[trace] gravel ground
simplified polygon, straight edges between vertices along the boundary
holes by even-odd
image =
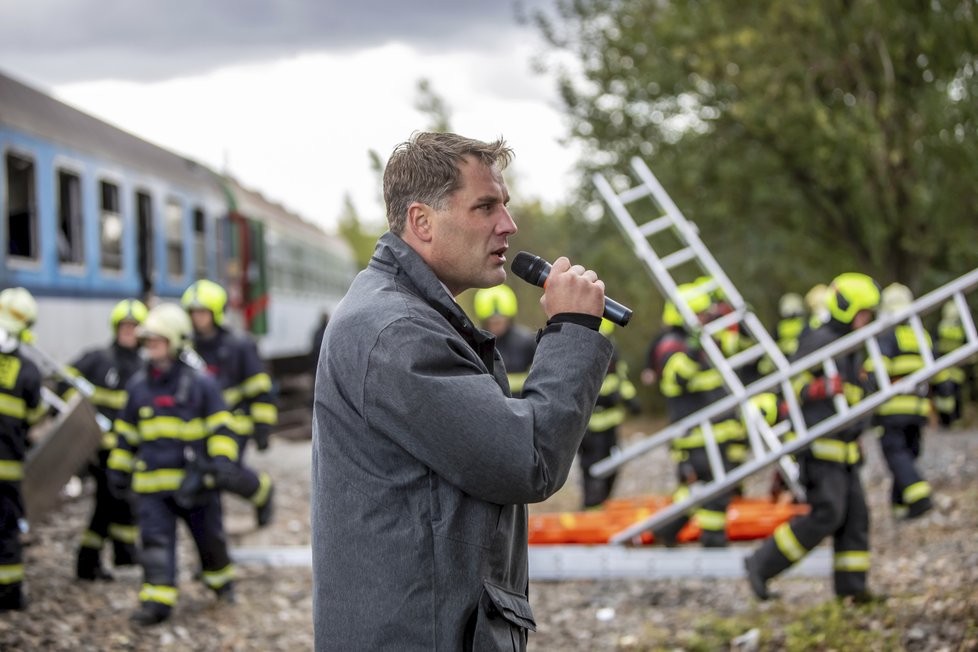
[[[33,524],[26,560],[30,611],[0,615],[0,650],[303,650],[312,648],[310,569],[238,566],[238,605],[218,604],[193,576],[195,557],[186,530],[181,530],[181,595],[172,620],[149,630],[131,628],[126,617],[136,606],[141,574],[137,568],[116,569],[116,582],[80,583],[73,579],[74,551],[91,507],[91,487],[86,485],[81,497],[70,500],[46,522]],[[876,649],[939,650],[978,650],[978,541],[978,429],[928,433],[920,468],[936,489],[938,509],[918,522],[893,523],[887,507],[888,481],[875,440],[867,434],[863,440],[868,459],[863,475],[873,515],[871,541],[874,563],[870,581],[873,590],[891,596],[882,608],[861,608],[855,626],[887,635],[897,643]],[[788,629],[801,626],[814,608],[834,602],[830,579],[782,578],[771,583],[782,599],[764,604],[754,601],[743,580],[639,580],[534,582],[529,591],[539,630],[530,639],[531,650],[759,649],[757,644],[729,644],[739,634],[758,635],[761,649],[786,649]],[[250,455],[250,464],[270,472],[277,485],[277,515],[271,527],[256,531],[251,511],[240,499],[225,498],[227,530],[233,547],[308,545],[309,442],[276,440],[268,452]],[[657,451],[626,466],[616,487],[615,496],[666,493],[672,489],[672,468],[663,452]],[[580,498],[576,468],[566,486],[546,503],[532,506],[533,511],[574,510]],[[736,623],[720,644],[703,642],[704,618]],[[805,649],[832,649],[815,634]],[[654,423],[633,423],[627,431],[650,431]],[[761,492],[765,482],[757,480],[747,493]]]

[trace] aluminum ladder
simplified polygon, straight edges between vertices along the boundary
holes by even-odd
[[[593,476],[604,477],[623,464],[688,433],[693,427],[701,427],[714,480],[694,488],[689,498],[673,504],[611,537],[611,543],[627,543],[643,532],[668,523],[706,501],[728,491],[752,475],[777,463],[791,488],[798,496],[797,469],[788,456],[806,448],[816,439],[866,416],[896,394],[908,393],[920,383],[978,352],[978,332],[965,295],[978,287],[978,268],[914,301],[908,308],[849,334],[823,348],[790,363],[700,239],[696,227],[685,218],[644,162],[634,157],[630,164],[640,184],[618,193],[603,175],[595,173],[593,180],[618,225],[664,295],[677,307],[691,333],[700,331],[700,343],[710,362],[722,376],[730,395],[597,463],[590,469]],[[843,396],[835,397],[835,415],[808,428],[805,423],[790,381],[804,371],[820,368],[828,375],[836,374],[835,358],[861,348],[872,361],[877,388],[850,407]],[[679,294],[673,270],[693,268],[692,278],[705,274],[713,278],[707,289],[721,289],[734,311],[701,326]],[[924,367],[912,374],[893,381],[886,372],[877,338],[901,322],[911,325],[924,359]],[[936,358],[931,354],[921,316],[938,309],[950,299],[958,306],[967,340],[962,347]],[[727,472],[709,421],[717,416],[738,408],[745,422],[752,458]],[[779,390],[788,407],[788,418],[770,427],[749,400],[757,394]],[[757,344],[727,359],[711,336],[733,325],[744,327]],[[745,387],[735,370],[767,354],[775,366],[775,371]],[[661,213],[640,224],[632,217],[627,205],[649,197]],[[652,247],[652,238],[668,231],[681,248],[662,256]],[[789,442],[782,441],[781,436],[791,430],[796,436]]]

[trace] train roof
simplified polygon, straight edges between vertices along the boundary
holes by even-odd
[[[0,72],[0,124],[55,142],[67,148],[94,155],[149,173],[164,177],[179,185],[192,189],[219,192],[214,172],[201,163],[172,152],[81,111]]]

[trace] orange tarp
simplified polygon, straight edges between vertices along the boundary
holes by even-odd
[[[601,510],[534,514],[529,517],[529,544],[607,544],[610,538],[631,525],[647,518],[659,510],[671,504],[671,498],[663,496],[646,496],[635,498],[608,500]],[[770,535],[777,526],[795,516],[808,513],[809,505],[776,503],[765,499],[734,498],[727,509],[727,534],[729,540],[746,540],[764,538]],[[680,543],[698,540],[700,529],[692,518],[681,530],[677,538]],[[654,538],[650,532],[641,534],[641,543],[652,543]]]

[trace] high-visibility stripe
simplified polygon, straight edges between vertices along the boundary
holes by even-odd
[[[230,387],[222,391],[222,395],[226,404],[229,408],[233,408],[244,399],[241,390],[237,387]]]
[[[726,527],[726,511],[721,511],[701,509],[696,511],[695,518],[700,528],[706,531],[723,531]]]
[[[261,372],[247,379],[239,385],[242,394],[247,398],[252,398],[262,393],[271,391],[272,387],[271,377],[266,372]]]
[[[209,432],[213,433],[221,427],[230,426],[233,416],[228,410],[222,410],[206,417],[205,422],[205,426]]]
[[[930,401],[925,398],[912,395],[897,395],[884,403],[878,410],[878,414],[882,416],[904,415],[923,416],[927,416],[930,412]]]
[[[507,374],[509,384],[511,393],[520,393],[522,390],[528,377],[528,372],[513,372]]]
[[[116,419],[113,424],[113,430],[123,437],[133,446],[138,446],[140,442],[139,432],[135,426],[121,419]]]
[[[845,382],[847,383],[843,383],[843,393],[849,405],[854,405],[860,401],[861,401],[866,391],[860,386],[852,384]]]
[[[870,562],[870,554],[866,551],[847,551],[834,553],[834,570],[845,572],[865,572],[869,570]]]
[[[211,458],[222,456],[226,457],[231,461],[237,461],[239,454],[239,447],[236,441],[230,437],[222,435],[213,435],[207,441],[207,450],[208,454]]]
[[[700,365],[683,353],[675,353],[669,357],[664,366],[660,383],[660,390],[665,397],[674,397],[680,395],[682,391],[682,384],[686,383],[697,374],[700,369]]]
[[[722,422],[712,425],[713,434],[717,443],[724,443],[728,441],[744,439],[745,431],[742,424],[737,420],[733,419],[729,419]],[[680,449],[686,449],[701,448],[705,446],[706,438],[705,433],[701,427],[696,427],[689,434],[682,437],[675,438],[672,442],[672,447]]]
[[[160,439],[175,439],[185,441],[192,441],[202,439],[209,434],[205,426],[204,420],[200,418],[195,418],[188,421],[178,417],[168,416],[160,416],[142,420],[138,424],[139,433],[144,441],[152,441]]]
[[[690,380],[687,387],[690,392],[704,392],[713,390],[723,386],[724,382],[720,373],[715,369],[708,369],[700,371],[693,376]]]
[[[47,415],[49,407],[46,403],[42,401],[35,408],[28,408],[25,417],[27,424],[32,426],[39,422]]]
[[[268,499],[270,490],[272,485],[270,476],[265,472],[261,472],[259,476],[259,487],[251,497],[250,502],[259,507],[263,506]]]
[[[0,585],[7,585],[22,582],[24,578],[24,571],[23,564],[15,564],[11,565],[0,565]]]
[[[621,424],[625,421],[626,413],[624,406],[615,406],[604,409],[596,409],[592,414],[588,423],[588,429],[595,432],[603,432]]]
[[[23,463],[19,461],[9,460],[0,460],[0,480],[7,481],[19,481],[23,479]]]
[[[133,454],[123,449],[115,448],[110,453],[107,462],[107,468],[123,472],[131,473],[133,469]]]
[[[924,365],[922,357],[918,354],[908,354],[897,356],[891,359],[887,370],[891,377],[902,376],[908,375],[922,369]]]
[[[102,387],[95,386],[94,391],[90,399],[93,405],[120,410],[125,407],[128,397],[126,390],[114,390]]]
[[[103,450],[112,450],[118,446],[118,435],[113,432],[103,432],[101,444]]]
[[[86,548],[100,550],[104,542],[104,538],[91,530],[86,530],[81,537],[80,546]]]
[[[916,483],[912,484],[905,488],[902,494],[903,504],[910,505],[931,495],[931,487],[928,482],[923,480]]]
[[[231,564],[219,570],[209,571],[205,570],[202,574],[204,583],[211,589],[218,589],[224,586],[234,579],[234,566]]]
[[[143,584],[139,596],[140,602],[155,602],[172,607],[176,604],[178,593],[177,588],[172,586]]]
[[[858,462],[860,458],[859,448],[857,442],[845,442],[837,440],[822,438],[818,438],[813,443],[811,447],[812,454],[815,458],[826,461],[835,462],[842,464],[854,464]]]
[[[21,398],[15,397],[5,393],[0,393],[0,415],[7,416],[19,419],[25,419],[27,411],[26,402]]]
[[[152,471],[137,471],[133,477],[133,490],[137,493],[154,493],[164,491],[174,491],[178,489],[184,477],[185,473],[183,469],[159,469]]]
[[[132,544],[136,543],[139,531],[138,526],[132,525],[127,525],[115,523],[110,523],[109,528],[109,535],[113,540],[124,543]]]
[[[799,541],[791,529],[789,523],[783,523],[774,530],[773,536],[776,546],[786,558],[792,563],[796,562],[805,556],[808,551]]]
[[[251,416],[256,423],[275,425],[278,420],[278,411],[275,405],[267,403],[262,403],[256,402],[251,404]]]

